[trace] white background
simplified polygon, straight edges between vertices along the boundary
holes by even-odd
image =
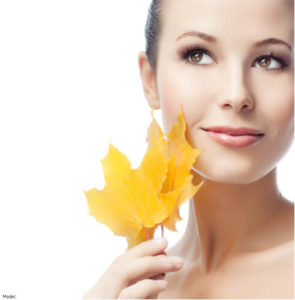
[[[38,1],[7,1],[0,1],[0,296],[13,294],[18,299],[79,299],[95,282],[115,257],[124,252],[127,246],[125,238],[116,236],[105,226],[95,221],[88,213],[87,201],[82,191],[96,187],[102,190],[104,182],[100,161],[106,154],[110,141],[129,157],[134,168],[140,163],[146,148],[145,138],[147,128],[151,120],[150,111],[143,94],[137,60],[138,53],[145,48],[144,30],[149,0],[68,1],[64,0]],[[279,185],[283,194],[294,202],[295,196],[291,171],[294,166],[294,144],[279,166]],[[165,231],[171,246],[179,238],[186,224],[184,220],[176,225],[180,232],[175,234]],[[186,219],[187,205],[181,207],[181,215]],[[160,111],[156,111],[156,116],[161,125]]]

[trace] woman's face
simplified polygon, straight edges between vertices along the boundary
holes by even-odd
[[[193,147],[204,150],[198,158],[195,167],[199,174],[210,180],[227,183],[250,183],[259,179],[272,170],[291,145],[294,131],[293,114],[293,97],[294,93],[293,76],[293,0],[166,0],[162,15],[163,25],[159,43],[157,73],[156,77],[157,95],[162,112],[165,131],[168,132],[175,121],[182,105],[188,127],[188,136]],[[222,144],[212,139],[207,132],[201,129],[215,126],[246,127],[255,129],[264,134],[258,141],[247,146],[237,147]],[[206,50],[195,51],[200,47]]]

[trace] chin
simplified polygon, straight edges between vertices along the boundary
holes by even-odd
[[[258,168],[258,164],[252,161],[242,161],[215,159],[211,159],[208,163],[204,158],[198,160],[194,166],[193,171],[197,173],[205,179],[208,180],[228,184],[249,184],[254,182],[260,179],[266,175],[270,170],[266,170],[263,168]]]

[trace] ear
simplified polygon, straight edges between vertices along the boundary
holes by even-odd
[[[140,52],[138,57],[138,61],[140,72],[141,79],[146,99],[150,107],[154,109],[158,109],[160,108],[160,104],[156,82],[156,76],[154,72],[151,67],[146,54],[145,52]]]

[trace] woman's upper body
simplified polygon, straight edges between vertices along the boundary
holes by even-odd
[[[245,298],[272,298],[293,297],[294,215],[294,204],[282,198],[277,185],[276,165],[288,150],[294,138],[294,83],[293,38],[294,30],[293,1],[285,0],[240,1],[230,0],[166,0],[156,1],[160,22],[155,22],[161,30],[149,30],[159,34],[155,50],[147,52],[148,60],[143,52],[139,58],[145,94],[150,107],[161,108],[165,130],[168,132],[176,118],[180,105],[184,108],[187,124],[187,135],[191,144],[196,148],[204,150],[198,158],[193,169],[195,183],[203,179],[205,183],[195,196],[190,208],[191,217],[185,235],[177,245],[168,251],[168,255],[179,255],[185,258],[185,265],[179,272],[167,274],[168,286],[167,291],[160,294],[159,298]],[[229,126],[234,129],[239,127],[255,129],[261,136],[253,142],[243,144],[243,139],[209,132],[217,126]],[[150,69],[148,61],[155,62],[155,67]]]
[[[168,251],[168,255],[179,255],[185,258],[185,265],[179,272],[167,274],[168,289],[160,294],[159,298],[245,298],[271,298],[293,297],[294,204],[282,197],[277,186],[277,163],[289,149],[294,137],[294,85],[293,38],[294,30],[293,1],[285,0],[238,1],[232,0],[166,0],[156,2],[160,22],[156,22],[158,30],[148,31],[159,34],[155,50],[140,54],[139,61],[145,94],[149,105],[156,109],[161,107],[165,131],[169,132],[182,104],[187,122],[187,137],[195,148],[204,150],[194,164],[193,173],[195,184],[205,179],[205,183],[195,196],[190,208],[190,219],[186,233],[177,245]],[[255,137],[244,127],[256,130],[261,135]],[[155,67],[150,66],[154,60]]]
[[[88,296],[99,295],[103,298],[115,297],[131,299],[153,297],[168,298],[294,298],[294,204],[282,197],[277,185],[277,164],[291,146],[294,136],[294,73],[293,42],[294,30],[294,0],[153,0],[146,28],[147,50],[139,54],[138,60],[144,92],[149,105],[155,109],[161,108],[165,132],[169,132],[182,106],[187,126],[187,138],[194,148],[203,150],[195,163],[192,171],[194,184],[204,180],[204,184],[191,201],[190,216],[186,232],[178,244],[167,252],[168,256],[181,256],[184,260],[184,267],[173,265],[162,253],[163,247],[143,243],[118,258],[94,288],[89,292]],[[167,289],[156,284],[157,273],[165,273],[169,283]]]

